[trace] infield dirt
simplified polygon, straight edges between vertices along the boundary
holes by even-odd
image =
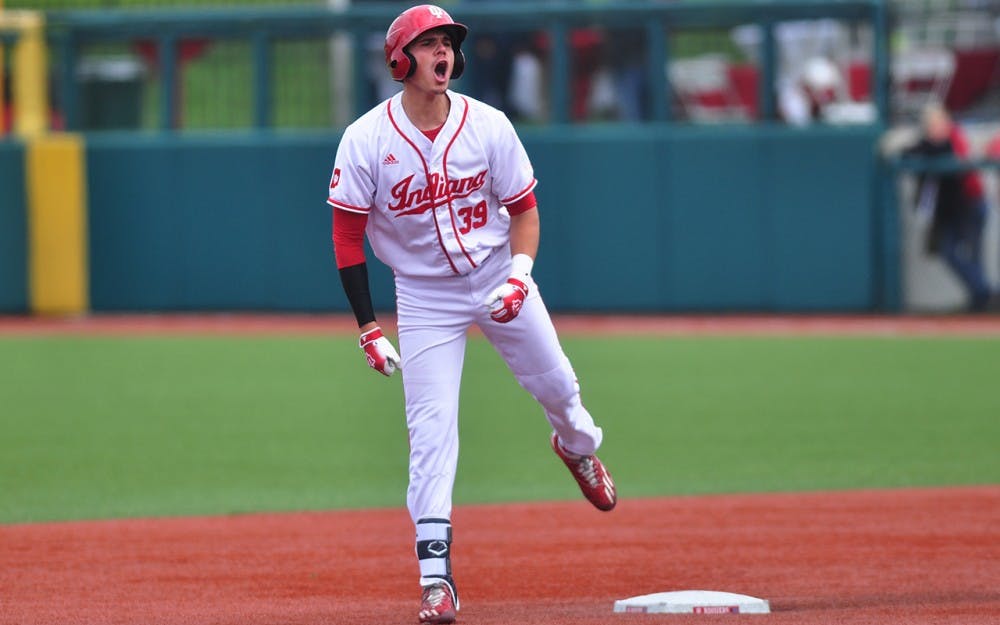
[[[562,334],[614,336],[701,336],[705,335],[746,336],[971,336],[994,337],[1000,335],[1000,315],[921,315],[915,316],[879,315],[614,315],[553,315],[557,330]],[[76,317],[0,316],[0,335],[89,335],[93,336],[142,335],[202,335],[251,334],[305,335],[337,333],[353,335],[357,333],[357,325],[352,316],[341,314],[255,314],[251,313],[183,314],[101,314]],[[380,324],[386,332],[395,333],[395,318],[393,314],[379,313]]]
[[[995,623],[1000,609],[1000,486],[848,492],[628,499],[627,484],[618,509],[600,514],[582,502],[459,507],[455,512],[454,566],[463,602],[459,623],[485,625],[536,623],[545,624],[685,623],[733,619],[788,624],[851,623]],[[0,623],[27,625],[58,623],[107,624],[414,624],[418,596],[411,524],[403,508],[387,510],[62,523],[0,526]],[[727,590],[770,599],[773,613],[766,616],[684,616],[611,614],[613,600],[640,594],[679,589]]]

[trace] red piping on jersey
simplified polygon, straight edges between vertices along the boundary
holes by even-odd
[[[430,184],[430,175],[428,166],[420,150],[407,135],[404,134],[397,124],[392,113],[391,100],[387,102],[387,114],[391,123],[396,131],[415,151],[421,160],[425,173],[425,177]],[[434,223],[439,245],[445,256],[454,274],[459,274],[456,267],[443,243],[443,239],[436,218],[436,210],[432,214],[432,220]]]
[[[533,179],[525,188],[511,196],[510,198],[500,200],[502,204],[509,205],[515,202],[520,199],[528,193],[532,191],[537,184],[537,179]]]
[[[368,214],[372,209],[359,207],[334,200],[332,198],[328,198],[326,202],[335,208],[339,208],[350,212],[364,214]]]
[[[448,152],[462,130],[466,120],[469,107],[468,101],[463,98],[462,100],[465,105],[461,121],[457,130],[447,145],[444,153],[442,165],[446,186],[449,180],[447,169],[447,164]],[[454,234],[462,252],[474,270],[478,266],[465,249],[456,225],[454,212],[452,208],[452,199],[449,194],[448,203],[449,214]]]

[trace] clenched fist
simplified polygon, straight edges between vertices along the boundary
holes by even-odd
[[[391,343],[383,334],[380,327],[376,327],[360,335],[359,346],[364,352],[369,366],[373,369],[386,376],[390,376],[400,367],[401,359],[398,353]]]
[[[519,279],[511,277],[502,285],[491,292],[484,303],[489,310],[491,318],[498,323],[507,323],[513,320],[519,314],[529,290],[527,285]]]

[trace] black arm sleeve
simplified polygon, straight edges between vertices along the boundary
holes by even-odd
[[[362,263],[341,268],[339,272],[343,288],[360,327],[370,322],[375,321],[375,317],[370,293],[367,263]]]

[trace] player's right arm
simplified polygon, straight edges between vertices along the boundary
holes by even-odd
[[[374,182],[364,165],[366,161],[351,133],[346,131],[338,150],[334,171],[330,182],[328,202],[333,208],[333,241],[336,260],[343,288],[358,323],[360,333],[359,346],[363,351],[370,367],[386,376],[391,376],[400,365],[400,357],[391,343],[383,334],[376,320],[371,299],[368,274],[364,251],[364,235],[375,189]]]

